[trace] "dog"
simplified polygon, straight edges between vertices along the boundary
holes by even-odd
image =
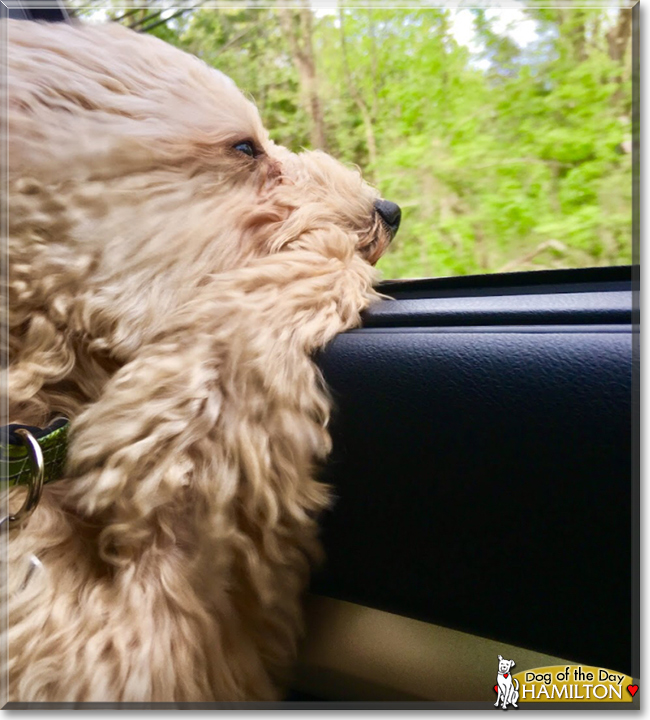
[[[517,680],[513,678],[510,670],[515,664],[515,660],[504,660],[502,656],[498,655],[499,662],[498,667],[497,682],[498,690],[497,701],[494,707],[498,707],[501,701],[503,710],[507,709],[506,705],[510,704],[516,708],[519,695],[519,684]]]
[[[9,214],[6,337],[9,422],[42,427],[58,416],[71,420],[64,476],[48,485],[30,519],[8,531],[5,646],[9,701],[270,701],[284,697],[302,628],[301,600],[312,564],[321,557],[316,520],[329,501],[328,488],[315,478],[331,447],[328,425],[332,403],[312,355],[340,333],[359,324],[361,311],[377,299],[375,264],[396,232],[400,212],[358,174],[319,150],[295,154],[271,141],[255,107],[225,75],[162,41],[113,24],[98,27],[6,21],[8,44],[7,126],[10,147],[6,172]],[[9,512],[22,503],[21,489],[10,491]]]

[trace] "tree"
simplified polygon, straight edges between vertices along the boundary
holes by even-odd
[[[327,144],[322,107],[318,89],[318,83],[312,37],[313,33],[312,11],[304,4],[299,11],[294,13],[290,10],[282,9],[278,11],[283,30],[290,43],[293,61],[298,71],[302,92],[311,120],[311,141],[312,147],[327,150]]]

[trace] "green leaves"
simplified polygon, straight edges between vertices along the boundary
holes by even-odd
[[[323,109],[325,135],[330,152],[345,162],[358,164],[385,197],[402,205],[403,219],[397,238],[379,265],[389,278],[626,263],[631,259],[631,157],[629,153],[631,84],[628,11],[591,8],[530,8],[521,16],[490,9],[473,12],[474,34],[470,51],[454,35],[455,11],[440,9],[385,9],[377,7],[315,13],[311,27],[296,24],[297,31],[310,33],[315,63],[317,94]],[[198,9],[174,24],[158,28],[156,34],[194,53],[232,77],[255,100],[274,140],[295,150],[310,146],[312,116],[306,111],[292,51],[275,9],[241,8]],[[517,22],[536,22],[537,37],[527,45],[518,39]]]

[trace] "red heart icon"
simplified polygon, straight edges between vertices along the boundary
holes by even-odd
[[[504,676],[504,678],[507,678],[509,674],[507,673],[505,673]]]
[[[633,698],[636,693],[637,693],[638,689],[638,685],[628,685],[627,688],[628,691]]]
[[[498,692],[498,687],[496,684],[494,687],[495,692]]]

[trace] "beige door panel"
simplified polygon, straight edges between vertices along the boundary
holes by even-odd
[[[516,660],[515,673],[537,667],[572,664],[567,660],[351,603],[319,596],[309,598],[307,613],[307,632],[294,685],[295,689],[323,699],[378,701],[496,701],[496,695],[493,688],[496,681],[498,656]]]

